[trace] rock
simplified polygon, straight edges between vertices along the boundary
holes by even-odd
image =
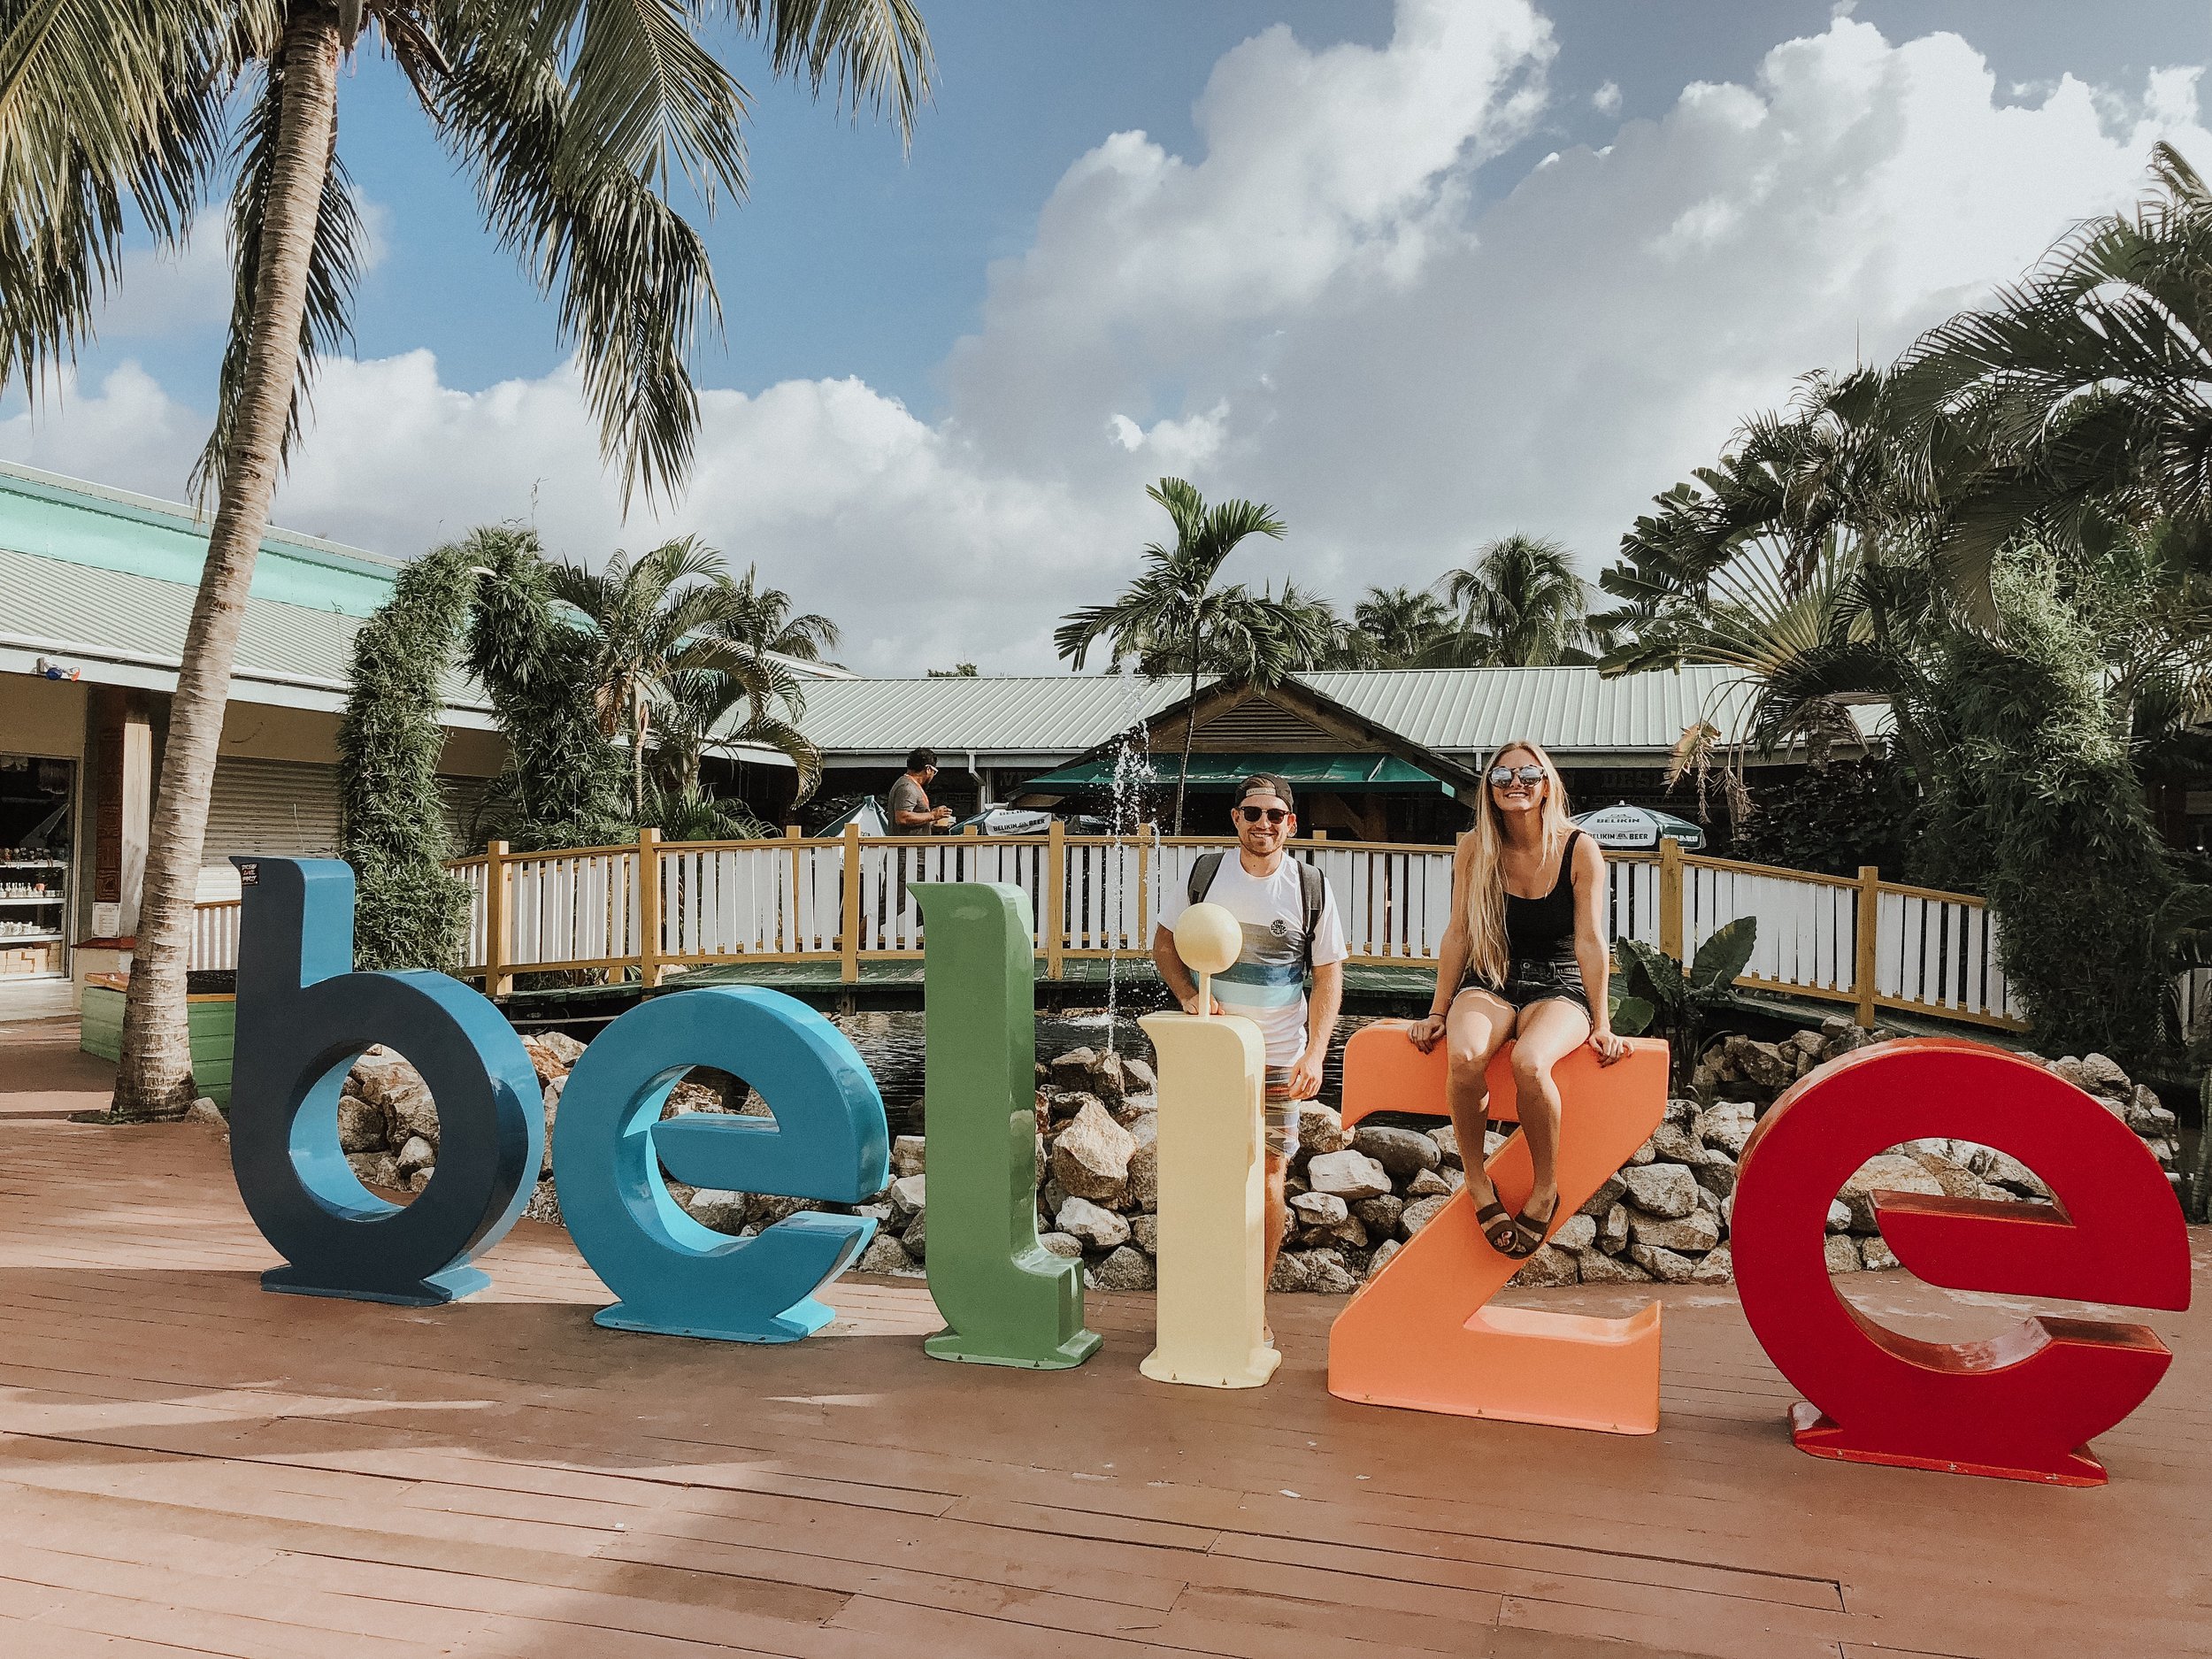
[[[350,1154],[346,1159],[357,1179],[368,1187],[388,1192],[404,1191],[404,1178],[398,1170],[396,1159],[389,1153]]]
[[[671,1089],[661,1114],[662,1119],[698,1113],[726,1113],[728,1108],[720,1090],[712,1087],[686,1079],[677,1082]]]
[[[1365,1271],[1364,1279],[1371,1283],[1403,1247],[1397,1239],[1389,1239],[1374,1250]]]
[[[1826,1214],[1825,1228],[1830,1234],[1847,1233],[1852,1225],[1852,1216],[1849,1208],[1838,1201],[1831,1201]]]
[[[757,1090],[748,1088],[742,1099],[734,1110],[734,1114],[754,1117],[773,1117],[772,1113],[764,1100]]]
[[[1701,1189],[1717,1200],[1725,1198],[1733,1192],[1739,1177],[1737,1163],[1721,1148],[1701,1148],[1700,1159],[1693,1167],[1693,1175]]]
[[[1561,1223],[1549,1241],[1549,1247],[1569,1251],[1580,1251],[1593,1247],[1598,1233],[1598,1223],[1586,1215],[1575,1214]]]
[[[1054,1231],[1039,1233],[1039,1242],[1048,1251],[1057,1256],[1079,1260],[1083,1253],[1083,1242],[1070,1233]]]
[[[1401,1215],[1401,1230],[1409,1240],[1416,1235],[1451,1201],[1448,1197],[1438,1196],[1420,1199],[1406,1204]]]
[[[926,1262],[926,1217],[925,1212],[917,1215],[901,1235],[905,1250],[916,1261]]]
[[[1118,1051],[1109,1050],[1097,1056],[1090,1069],[1091,1090],[1111,1110],[1120,1105],[1129,1091],[1125,1062]]]
[[[1680,1217],[1663,1218],[1647,1215],[1633,1208],[1628,1211],[1628,1231],[1632,1252],[1636,1245],[1649,1245],[1686,1256],[1698,1255],[1713,1248],[1720,1240],[1720,1227],[1717,1216],[1700,1210]]]
[[[1156,1142],[1139,1143],[1130,1157],[1125,1202],[1128,1208],[1143,1211],[1156,1211],[1157,1207],[1157,1150]]]
[[[1825,1040],[1820,1032],[1812,1030],[1801,1030],[1791,1034],[1783,1046],[1794,1045],[1801,1053],[1816,1060],[1823,1056]]]
[[[1348,1202],[1389,1194],[1392,1185],[1386,1169],[1372,1158],[1352,1148],[1316,1156],[1307,1165],[1306,1179],[1311,1191],[1330,1193]]]
[[[550,1180],[541,1180],[536,1185],[523,1213],[524,1219],[565,1225],[559,1207],[556,1185]]]
[[[570,1071],[581,1057],[588,1045],[575,1038],[557,1031],[547,1031],[536,1033],[526,1041],[526,1048],[534,1043],[541,1050],[564,1071]]]
[[[531,1062],[541,1086],[560,1077],[565,1077],[573,1062],[562,1060],[540,1034],[534,1034],[523,1036],[523,1047]]]
[[[1696,1194],[1699,1211],[1718,1217],[1720,1210],[1720,1200],[1709,1187],[1701,1183]]]
[[[1885,1240],[1878,1236],[1861,1239],[1858,1242],[1861,1262],[1864,1271],[1881,1271],[1900,1268],[1901,1263]]]
[[[1831,1275],[1861,1271],[1862,1263],[1856,1240],[1847,1234],[1830,1233],[1824,1239],[1824,1251],[1827,1269]]]
[[[1624,1204],[1616,1202],[1601,1217],[1596,1220],[1596,1247],[1608,1255],[1617,1255],[1624,1248],[1628,1241],[1629,1211]]]
[[[555,1132],[559,1105],[568,1079],[568,1074],[565,1073],[547,1082],[542,1089],[541,1101],[544,1121],[544,1135],[539,1178],[541,1181],[551,1177]]]
[[[1343,1199],[1333,1194],[1309,1192],[1289,1200],[1289,1207],[1299,1224],[1310,1226],[1333,1226],[1348,1218],[1348,1208]]]
[[[1666,1283],[1687,1283],[1694,1269],[1694,1263],[1686,1257],[1664,1248],[1632,1242],[1625,1252],[1629,1260],[1640,1268],[1654,1279]]]
[[[1118,1202],[1125,1195],[1129,1162],[1138,1145],[1133,1136],[1111,1118],[1095,1099],[1090,1100],[1054,1141],[1049,1160],[1052,1175],[1069,1194],[1097,1202]]]
[[[1601,1218],[1619,1202],[1626,1190],[1624,1179],[1619,1173],[1608,1178],[1588,1201],[1581,1207],[1580,1213]]]
[[[890,1167],[895,1179],[923,1175],[926,1168],[926,1140],[924,1136],[902,1135],[895,1138],[891,1150]]]
[[[1128,1217],[1131,1241],[1148,1255],[1156,1256],[1157,1251],[1158,1217],[1153,1214],[1141,1214]]]
[[[1647,1213],[1659,1217],[1675,1217],[1688,1215],[1696,1208],[1697,1185],[1689,1169],[1678,1164],[1655,1164],[1621,1171],[1628,1200]]]
[[[1148,1106],[1141,1110],[1125,1112],[1117,1117],[1117,1121],[1122,1124],[1140,1148],[1156,1143],[1157,1137],[1157,1111],[1156,1107]]]
[[[342,1094],[337,1106],[337,1124],[341,1149],[347,1153],[382,1151],[387,1146],[388,1119],[382,1109],[355,1094]]]
[[[435,1149],[429,1141],[419,1135],[413,1135],[402,1146],[396,1158],[396,1168],[403,1178],[411,1176],[418,1171],[434,1166],[436,1160]]]
[[[1709,1147],[1717,1148],[1739,1161],[1756,1123],[1752,1108],[1746,1102],[1730,1102],[1717,1104],[1701,1113],[1693,1126],[1696,1138]]]
[[[2006,1188],[2018,1194],[2044,1200],[2050,1196],[2048,1188],[2028,1167],[2009,1155],[1992,1148],[1982,1148],[1986,1156],[1985,1161],[1978,1156],[1969,1164],[1985,1181]]]
[[[1465,1177],[1464,1171],[1453,1167],[1445,1167],[1431,1173],[1438,1177],[1450,1192],[1456,1193],[1465,1186]]]
[[[749,1194],[728,1189],[697,1189],[683,1207],[687,1213],[701,1224],[720,1233],[734,1235],[740,1233],[749,1218],[752,1200]]]
[[[1580,1281],[1585,1284],[1630,1283],[1649,1282],[1653,1276],[1632,1260],[1621,1259],[1596,1251],[1585,1251],[1577,1258]]]
[[[1701,1162],[1705,1148],[1689,1128],[1669,1122],[1662,1124],[1650,1138],[1649,1143],[1657,1159],[1694,1167]]]
[[[1148,1291],[1156,1288],[1156,1273],[1152,1259],[1140,1250],[1125,1244],[1115,1248],[1089,1272],[1089,1282],[1102,1291]]]
[[[1038,1190],[1038,1202],[1045,1221],[1048,1224],[1068,1195],[1056,1181],[1048,1179],[1040,1184]]]
[[[1296,1293],[1313,1289],[1313,1276],[1309,1252],[1284,1249],[1279,1253],[1267,1288],[1271,1292]]]
[[[1358,1288],[1359,1280],[1351,1271],[1343,1256],[1335,1249],[1319,1248],[1307,1252],[1307,1288],[1316,1294],[1348,1294]]]
[[[1438,1148],[1443,1167],[1463,1167],[1455,1127],[1448,1122],[1429,1131],[1429,1137]]]
[[[1796,1079],[1797,1069],[1793,1060],[1785,1057],[1777,1044],[1753,1041],[1746,1042],[1732,1058],[1746,1080],[1763,1089],[1781,1090]]]
[[[1341,1150],[1352,1143],[1351,1138],[1343,1128],[1340,1113],[1316,1102],[1302,1102],[1298,1106],[1299,1146],[1302,1151],[1314,1155],[1326,1154]]]
[[[2078,1060],[2068,1056],[2052,1064],[2049,1070],[2092,1094],[2124,1102],[2131,1096],[2133,1086],[2125,1071],[2108,1056],[2093,1052]]]
[[[1578,1259],[1571,1252],[1548,1243],[1535,1251],[1522,1265],[1509,1282],[1520,1286],[1555,1286],[1576,1284],[1580,1278]]]
[[[888,1274],[912,1271],[917,1263],[898,1237],[879,1229],[854,1263],[854,1271],[862,1273]]]
[[[1684,1097],[1674,1097],[1667,1100],[1663,1122],[1679,1127],[1690,1127],[1702,1109],[1698,1100]]]
[[[1849,1210],[1853,1232],[1870,1235],[1877,1232],[1872,1194],[1879,1189],[1939,1196],[1943,1191],[1940,1182],[1916,1161],[1901,1154],[1882,1153],[1868,1160],[1845,1181],[1838,1198]]]
[[[1417,1173],[1437,1170],[1441,1161],[1440,1148],[1426,1135],[1412,1129],[1363,1124],[1355,1131],[1353,1143],[1357,1149],[1381,1165],[1394,1180],[1409,1181]]]
[[[1130,1094],[1118,1101],[1108,1103],[1110,1114],[1125,1127],[1133,1127],[1139,1120],[1156,1118],[1157,1109],[1156,1094]]]
[[[426,1084],[408,1067],[406,1078],[396,1080],[383,1089],[381,1102],[388,1119],[388,1139],[390,1144],[403,1146],[408,1136],[419,1135],[435,1148],[439,1140],[439,1122],[434,1102]]]
[[[1076,1236],[1089,1248],[1111,1250],[1127,1242],[1131,1230],[1125,1218],[1079,1195],[1071,1195],[1058,1210],[1056,1217],[1056,1230]]]
[[[1351,1207],[1352,1211],[1374,1235],[1387,1238],[1394,1236],[1398,1229],[1406,1202],[1394,1195],[1385,1194],[1358,1202]]]
[[[1733,1282],[1732,1246],[1724,1242],[1707,1253],[1694,1267],[1691,1277],[1691,1283],[1705,1285],[1730,1284]]]
[[[1424,1170],[1417,1172],[1407,1184],[1406,1196],[1410,1199],[1448,1194],[1455,1188],[1439,1170]]]
[[[1642,1167],[1650,1165],[1656,1158],[1656,1152],[1647,1140],[1637,1148],[1626,1161],[1629,1167]]]
[[[1051,1078],[1057,1087],[1070,1090],[1087,1090],[1093,1071],[1100,1057],[1100,1051],[1091,1047],[1081,1047],[1064,1053],[1049,1062]]]
[[[748,1225],[764,1230],[796,1214],[824,1210],[821,1202],[778,1194],[751,1194],[749,1205]]]
[[[1080,1115],[1085,1109],[1091,1108],[1106,1112],[1105,1103],[1095,1094],[1083,1091],[1056,1091],[1048,1093],[1049,1114],[1052,1118],[1064,1122]]]
[[[921,1212],[926,1205],[926,1176],[918,1173],[902,1177],[894,1181],[888,1190],[888,1202],[893,1217],[902,1225],[906,1218]]]
[[[434,1166],[426,1166],[416,1170],[405,1178],[406,1191],[418,1194],[426,1190],[435,1172]]]
[[[1132,1093],[1156,1093],[1157,1080],[1155,1068],[1148,1063],[1135,1056],[1125,1056],[1121,1064],[1127,1089]]]
[[[1917,1150],[1909,1154],[1937,1183],[1946,1196],[1970,1198],[1978,1196],[1982,1183],[1969,1168],[1942,1152]]]

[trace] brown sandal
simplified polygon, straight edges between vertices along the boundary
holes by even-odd
[[[1540,1222],[1531,1221],[1525,1210],[1512,1218],[1515,1248],[1502,1252],[1514,1259],[1525,1259],[1533,1256],[1543,1245],[1557,1217],[1558,1200],[1555,1195],[1550,1212]]]
[[[1492,1202],[1478,1210],[1476,1216],[1479,1226],[1493,1249],[1509,1256],[1515,1254],[1511,1247],[1517,1241],[1519,1232],[1516,1219],[1494,1198]]]

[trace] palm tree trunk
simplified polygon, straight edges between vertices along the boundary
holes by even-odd
[[[1194,737],[1195,699],[1198,688],[1197,640],[1194,630],[1185,738],[1178,781],[1174,811],[1175,833],[1179,837],[1184,833],[1186,793]]]
[[[172,703],[147,859],[112,1113],[131,1119],[181,1110],[195,1097],[185,1002],[191,926],[213,775],[239,634],[257,552],[268,522],[296,383],[311,253],[334,137],[339,35],[336,10],[326,4],[296,7],[281,47],[283,96],[274,167],[254,280],[250,336],[215,519]]]
[[[647,722],[644,699],[641,684],[633,687],[632,731],[634,787],[634,811],[638,826],[641,826],[644,816],[644,743]]]

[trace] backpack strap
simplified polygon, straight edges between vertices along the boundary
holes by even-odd
[[[1303,953],[1305,966],[1312,968],[1314,942],[1326,903],[1328,892],[1325,876],[1317,864],[1302,860],[1295,862],[1299,875],[1304,924]]]
[[[1219,850],[1202,855],[1191,867],[1187,887],[1187,902],[1193,904],[1203,902],[1221,865],[1225,854]]]

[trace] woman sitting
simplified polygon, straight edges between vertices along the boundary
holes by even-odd
[[[1557,1221],[1556,1164],[1562,1101],[1551,1074],[1555,1064],[1586,1041],[1606,1065],[1625,1054],[1627,1044],[1610,1032],[1607,997],[1609,953],[1601,914],[1608,881],[1603,856],[1596,843],[1568,822],[1563,780],[1540,745],[1525,741],[1505,744],[1492,758],[1474,825],[1455,847],[1449,923],[1440,942],[1437,988],[1430,1014],[1409,1030],[1414,1045],[1427,1053],[1440,1038],[1448,1043],[1448,1097],[1478,1223],[1493,1248],[1516,1259],[1534,1254]],[[1512,1061],[1519,1121],[1528,1142],[1534,1175],[1530,1198],[1517,1217],[1504,1210],[1484,1168],[1487,1064],[1508,1039],[1517,1040]]]

